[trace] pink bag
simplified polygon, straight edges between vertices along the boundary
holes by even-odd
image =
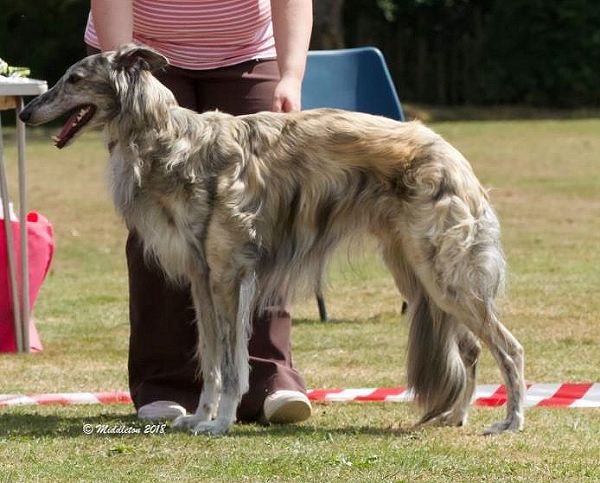
[[[29,308],[31,313],[39,289],[49,269],[54,249],[54,244],[52,227],[47,219],[35,212],[30,212],[27,216],[29,279],[30,286],[29,295]],[[15,352],[16,348],[13,315],[10,293],[10,284],[5,231],[3,226],[4,220],[0,220],[0,259],[0,352]],[[30,347],[32,351],[39,351],[43,349],[39,336],[31,318],[29,322],[30,340]],[[19,242],[20,230],[19,223],[13,221],[12,225],[16,255],[17,271],[20,266],[20,246]]]

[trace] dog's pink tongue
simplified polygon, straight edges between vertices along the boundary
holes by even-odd
[[[78,112],[76,112],[71,115],[58,134],[55,139],[55,145],[60,148],[64,146],[71,136],[70,135],[72,129],[77,122]]]
[[[76,123],[79,112],[77,111],[71,115],[63,127],[58,135],[59,138],[61,139],[65,137]]]

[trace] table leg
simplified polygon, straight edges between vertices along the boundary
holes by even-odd
[[[8,184],[7,179],[4,158],[4,153],[2,131],[0,123],[0,188],[4,217],[4,223],[6,239],[9,274],[11,298],[12,302],[16,347],[18,353],[24,350],[23,346],[22,321],[21,323],[18,283],[16,273],[16,262],[14,242],[14,238],[10,216]]]
[[[21,258],[21,317],[23,344],[23,348],[25,352],[30,352],[29,313],[29,280],[28,257],[27,205],[27,186],[26,173],[25,150],[26,143],[25,136],[25,125],[19,118],[19,113],[24,107],[24,101],[22,97],[19,97],[16,113],[17,138],[18,148],[19,195],[20,248]]]

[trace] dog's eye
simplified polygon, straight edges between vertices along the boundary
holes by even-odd
[[[80,75],[75,73],[71,73],[67,79],[67,83],[74,84],[81,80],[83,77]]]

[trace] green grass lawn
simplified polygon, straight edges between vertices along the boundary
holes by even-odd
[[[418,416],[414,405],[402,403],[317,403],[314,417],[302,424],[285,427],[236,425],[229,436],[219,438],[178,433],[144,434],[145,425],[135,419],[130,406],[46,407],[0,408],[0,482],[75,481],[248,481],[447,482],[514,481],[533,482],[600,481],[600,409],[529,408],[524,432],[489,438],[480,435],[485,427],[502,416],[504,408],[474,408],[467,428],[411,428]],[[504,245],[510,268],[507,293],[501,302],[503,320],[526,349],[526,377],[529,382],[600,381],[600,337],[596,326],[600,305],[600,169],[600,119],[552,121],[450,122],[432,126],[465,154],[485,186],[489,188],[503,227]],[[106,157],[99,132],[87,134],[67,150],[54,149],[48,130],[30,130],[28,145],[29,207],[49,218],[55,229],[56,251],[52,269],[39,294],[34,315],[45,349],[42,353],[27,355],[0,354],[0,393],[26,393],[126,390],[127,386],[127,278],[124,255],[125,229],[111,206],[104,178]],[[326,296],[332,322],[321,324],[313,299],[295,304],[293,340],[295,362],[311,388],[338,387],[396,387],[405,385],[406,326],[400,315],[402,302],[369,240],[360,248],[341,250],[333,264]],[[484,351],[478,382],[492,384],[501,382],[499,373],[488,352]],[[133,428],[143,434],[112,435],[82,432],[85,424]],[[14,186],[16,156],[11,134],[4,140]]]

